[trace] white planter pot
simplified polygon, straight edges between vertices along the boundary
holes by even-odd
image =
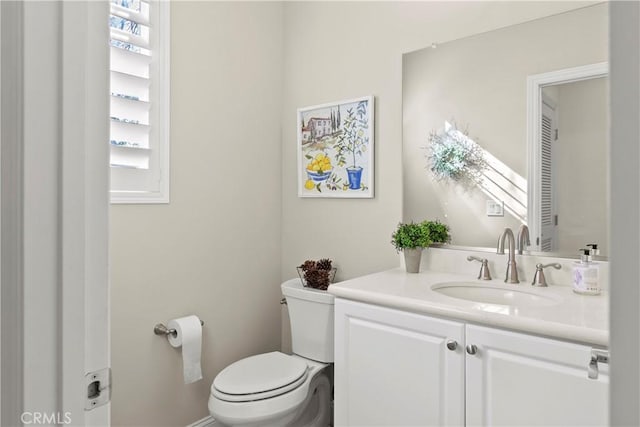
[[[403,249],[404,254],[406,271],[408,273],[418,273],[420,269],[421,253],[422,255],[423,248],[417,248],[413,249]]]

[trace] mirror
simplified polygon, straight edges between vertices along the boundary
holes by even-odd
[[[495,248],[498,237],[506,226],[515,231],[525,223],[532,233],[530,251],[540,251],[557,256],[576,255],[578,249],[590,243],[598,243],[601,255],[608,255],[608,100],[606,70],[608,55],[608,8],[604,3],[430,47],[403,55],[403,221],[439,219],[451,226],[452,246]],[[433,135],[443,136],[447,127],[454,130],[481,149],[483,160],[480,179],[465,180],[456,175],[438,176],[432,169],[442,158],[434,148]],[[555,109],[558,138],[553,130],[553,164],[548,161],[549,152],[540,148],[550,105]],[[553,223],[551,228],[541,222],[542,218]],[[582,70],[583,74],[576,77],[575,70]]]

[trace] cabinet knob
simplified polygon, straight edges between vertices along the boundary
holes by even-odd
[[[452,351],[456,350],[458,343],[454,340],[448,340],[446,344],[447,348]]]
[[[477,352],[477,346],[472,344],[466,346],[466,352],[471,355],[475,355]]]

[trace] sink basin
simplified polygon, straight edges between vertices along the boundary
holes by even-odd
[[[510,285],[488,284],[477,282],[447,282],[433,285],[432,290],[449,297],[481,303],[518,307],[530,307],[551,306],[560,302],[557,296],[550,295],[544,295],[543,291],[537,292],[524,288],[525,285]]]

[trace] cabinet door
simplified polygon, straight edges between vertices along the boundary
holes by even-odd
[[[516,426],[523,425],[570,426],[608,425],[608,365],[599,364],[600,372],[598,379],[589,379],[587,370],[591,356],[591,347],[529,335],[470,325],[466,329],[466,343],[477,347],[476,355],[466,355],[466,419],[469,426],[490,425]]]
[[[443,426],[464,424],[464,327],[462,323],[444,320],[376,306],[337,299],[335,305],[335,426]],[[450,339],[458,343],[456,350],[448,350],[447,343]]]

